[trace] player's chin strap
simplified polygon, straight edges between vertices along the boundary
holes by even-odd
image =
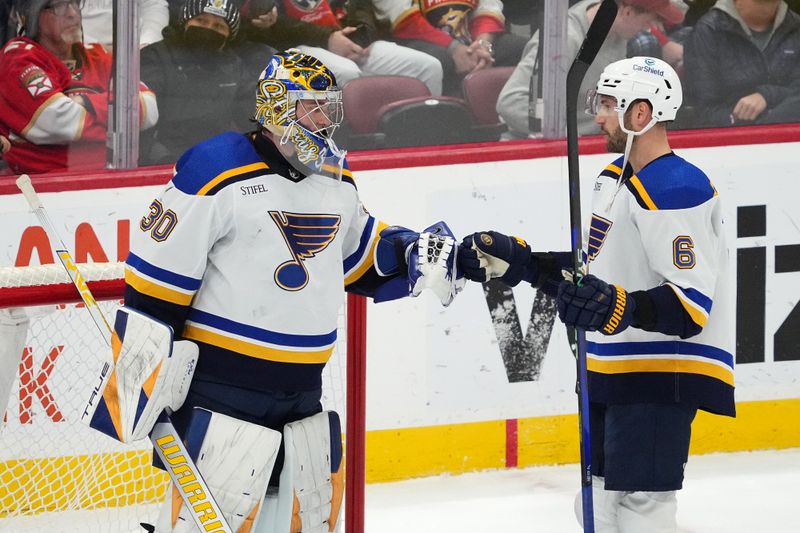
[[[634,131],[627,128],[624,123],[624,117],[625,111],[621,110],[618,113],[618,119],[621,130],[627,134],[626,144],[623,155],[623,160],[620,173],[617,179],[617,193],[623,185],[623,179],[628,162],[633,142],[635,137],[642,135],[651,129],[658,121],[656,117],[652,117],[649,123],[640,131]],[[616,196],[615,192],[605,209],[609,211]]]

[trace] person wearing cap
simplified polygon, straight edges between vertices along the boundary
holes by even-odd
[[[626,58],[627,42],[638,33],[648,29],[659,18],[669,25],[679,24],[683,19],[683,12],[668,0],[624,0],[620,5],[616,19],[597,56],[587,72],[580,90],[584,95],[593,85],[591,80],[597,79],[605,65]],[[539,50],[539,32],[536,32],[526,46],[522,58],[498,97],[496,111],[509,128],[503,138],[527,138],[532,132],[529,122],[530,89],[532,77],[540,74],[537,58]],[[583,0],[568,10],[566,56],[571,59],[575,56],[600,5],[600,0]],[[596,133],[592,118],[578,109],[578,130],[581,135]]]
[[[112,68],[112,56],[101,45],[82,42],[81,17],[82,0],[20,0],[15,7],[15,14],[21,27],[22,36],[12,39],[4,45],[0,61],[0,133],[8,137],[14,148],[4,157],[13,172],[41,173],[54,171],[100,169],[105,167],[109,96],[108,89]],[[140,85],[139,99],[140,129],[152,127],[158,121],[158,112],[154,94],[145,85]]]
[[[688,102],[699,111],[692,115],[697,127],[708,127],[789,122],[800,121],[800,15],[791,11],[785,0],[721,0],[700,19],[686,43],[685,61]]]
[[[140,77],[156,94],[161,115],[158,125],[142,137],[140,163],[145,164],[174,163],[185,150],[204,139],[231,129],[248,129],[249,103],[256,90],[254,79],[259,72],[247,72],[241,57],[230,48],[240,29],[241,15],[236,3],[231,0],[186,0],[182,4],[175,22],[163,30],[164,39],[141,50]],[[265,45],[248,46],[248,54],[261,58],[260,65],[275,51]]]

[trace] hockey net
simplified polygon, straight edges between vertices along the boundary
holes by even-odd
[[[0,532],[142,532],[141,522],[153,523],[170,481],[164,472],[151,467],[152,453],[149,441],[124,445],[78,422],[99,367],[111,356],[61,265],[38,266],[0,268],[0,393],[8,398],[0,431]],[[343,532],[363,533],[364,349],[364,299],[350,296],[339,317],[338,344],[324,374],[323,408],[336,410],[342,416],[346,439],[346,490]],[[106,316],[110,316],[121,303],[124,287],[122,263],[78,265]],[[6,398],[0,396],[0,409],[6,402]]]

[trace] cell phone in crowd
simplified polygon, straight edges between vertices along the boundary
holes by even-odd
[[[348,35],[346,36],[356,44],[364,48],[368,47],[372,42],[372,33],[368,25],[362,24],[356,25],[356,30]]]

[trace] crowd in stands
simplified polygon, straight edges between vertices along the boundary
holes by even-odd
[[[411,129],[422,116],[435,125],[439,111],[442,117],[464,115],[457,122],[438,121],[444,142],[527,138],[539,134],[537,100],[541,100],[543,0],[141,0],[139,7],[140,79],[140,164],[172,163],[192,144],[226,130],[249,130],[257,77],[275,50],[294,48],[319,58],[332,70],[347,97],[348,85],[365,95],[365,84],[352,81],[376,77],[374,88],[391,87],[375,101],[375,114],[392,114],[394,123]],[[715,127],[800,121],[800,0],[621,0],[617,18],[580,92],[585,93],[607,63],[642,54],[661,58],[675,67],[683,79],[686,104],[674,127]],[[5,43],[0,59],[0,152],[9,173],[105,168],[113,41],[113,0],[0,0],[0,39]],[[574,57],[601,0],[569,0],[566,53]],[[362,130],[338,142],[346,148],[397,146],[378,119],[360,121],[376,129],[370,143]],[[598,133],[589,116],[579,110],[579,133]],[[386,76],[414,77],[422,85],[406,84]],[[414,88],[404,96],[402,87]]]

